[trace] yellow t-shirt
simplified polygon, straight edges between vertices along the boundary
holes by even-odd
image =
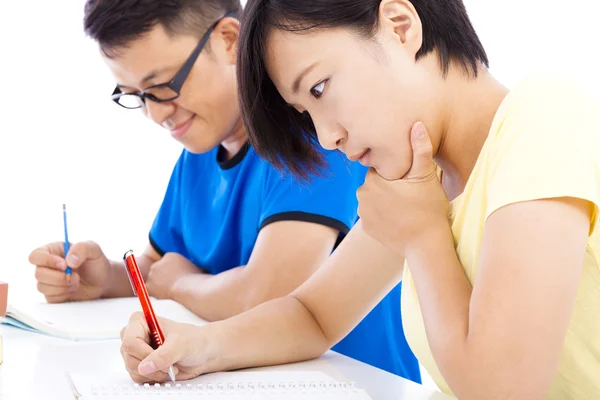
[[[459,259],[471,284],[475,278],[486,219],[491,213],[508,204],[544,198],[571,197],[586,199],[595,205],[592,220],[592,225],[585,256],[582,275],[570,324],[561,355],[558,369],[547,398],[552,400],[583,399],[600,399],[600,270],[598,261],[600,256],[600,229],[595,229],[600,201],[600,106],[592,96],[563,79],[537,76],[524,80],[508,94],[497,111],[488,136],[463,193],[451,203],[452,230]],[[442,391],[453,394],[437,368],[428,344],[415,286],[409,268],[405,268],[401,303],[404,329],[410,347]]]

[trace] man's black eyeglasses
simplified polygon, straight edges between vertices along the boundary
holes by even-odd
[[[234,16],[236,12],[228,12],[226,15],[216,21],[207,31],[200,40],[198,44],[175,76],[170,82],[154,85],[147,88],[141,92],[123,93],[118,85],[116,87],[111,97],[114,102],[127,109],[136,109],[142,107],[145,103],[146,99],[159,103],[171,102],[180,96],[180,91],[192,68],[214,29],[223,18]]]

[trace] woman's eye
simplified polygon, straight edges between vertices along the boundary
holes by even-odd
[[[323,95],[324,90],[326,81],[322,81],[313,87],[310,91],[312,96],[318,99]]]

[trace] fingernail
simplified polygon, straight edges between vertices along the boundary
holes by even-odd
[[[422,123],[418,123],[417,126],[417,137],[420,138],[424,138],[426,135],[426,130],[423,124]]]
[[[59,260],[57,260],[55,265],[57,268],[64,269],[66,268],[65,263],[65,261],[61,259]]]
[[[76,255],[72,254],[69,254],[67,257],[67,263],[70,265],[78,265],[79,259]]]
[[[156,367],[153,361],[144,361],[139,365],[138,370],[140,374],[144,374],[145,375],[153,373],[156,371]]]

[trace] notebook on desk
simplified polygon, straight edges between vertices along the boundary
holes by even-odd
[[[95,340],[118,339],[122,328],[126,325],[130,317],[134,312],[141,311],[141,306],[136,296],[127,298],[105,299],[90,301],[62,303],[58,304],[38,303],[9,304],[6,315],[2,320],[3,324],[11,325],[25,330],[73,340]],[[159,317],[165,317],[176,321],[198,325],[207,323],[195,315],[185,307],[171,300],[159,300],[152,298],[151,302],[156,313]]]
[[[75,398],[79,400],[114,400],[137,399],[141,400],[163,398],[172,398],[180,400],[194,399],[227,400],[255,399],[264,400],[372,400],[365,391],[358,388],[353,383],[339,382],[322,372],[302,371],[238,371],[209,374],[191,380],[174,383],[135,385],[127,374],[118,372],[108,374],[72,373],[67,376]]]

